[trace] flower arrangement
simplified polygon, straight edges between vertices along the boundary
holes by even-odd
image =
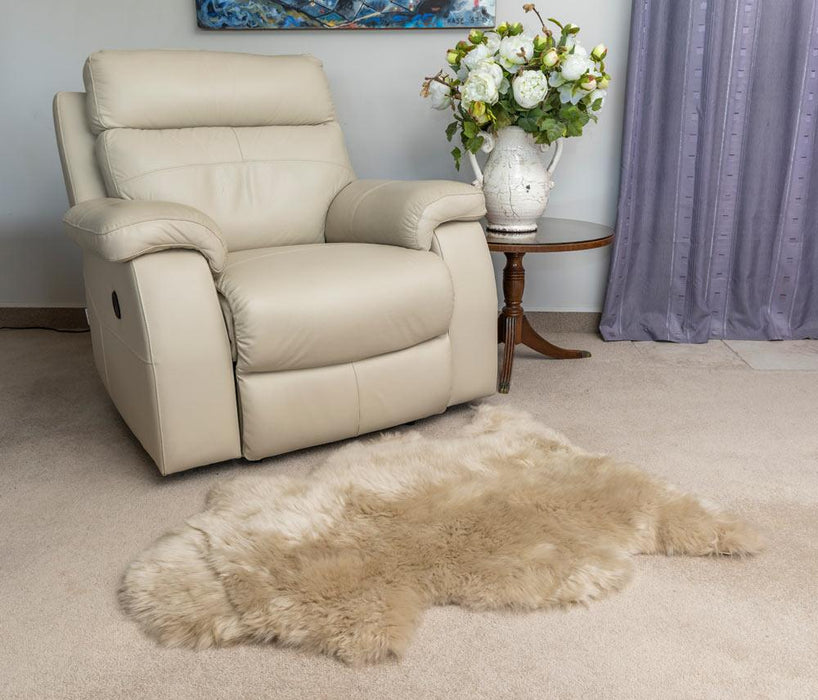
[[[548,18],[558,31],[549,29],[533,3],[522,6],[526,12],[534,12],[542,25],[541,33],[533,37],[526,34],[521,23],[503,23],[491,31],[472,30],[467,38],[446,52],[447,68],[424,80],[421,95],[430,99],[432,107],[439,110],[452,109],[454,118],[445,131],[449,142],[459,130],[462,145],[468,152],[477,153],[485,144],[490,151],[496,132],[507,126],[516,125],[532,135],[536,143],[548,145],[561,138],[579,136],[589,121],[595,121],[604,103],[610,78],[605,69],[606,47],[601,43],[588,52],[577,40],[578,26]],[[463,152],[456,146],[451,152],[458,170]]]

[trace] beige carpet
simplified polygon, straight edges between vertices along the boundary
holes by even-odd
[[[771,547],[762,557],[741,561],[640,556],[633,583],[618,595],[584,609],[524,614],[472,613],[455,606],[428,610],[402,663],[354,669],[328,659],[270,647],[241,647],[195,652],[159,648],[123,617],[116,604],[116,586],[126,564],[156,537],[202,507],[205,491],[219,479],[242,470],[303,475],[335,449],[329,446],[255,464],[226,464],[162,479],[132,439],[105,398],[93,371],[88,337],[5,331],[0,332],[0,697],[291,698],[807,698],[816,696],[818,635],[818,371],[759,369],[752,366],[788,366],[758,359],[759,347],[747,362],[740,347],[715,342],[702,347],[620,343],[606,345],[589,334],[551,334],[554,340],[592,350],[592,359],[567,362],[546,361],[520,351],[509,396],[491,399],[530,411],[583,446],[629,459],[686,489],[706,494],[741,512],[767,532]],[[414,426],[429,436],[454,435],[470,418],[464,408]]]

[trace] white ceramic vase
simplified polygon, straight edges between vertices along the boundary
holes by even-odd
[[[537,221],[544,213],[553,183],[552,175],[561,157],[563,144],[561,139],[557,140],[550,164],[546,167],[542,160],[542,152],[549,147],[536,144],[531,135],[519,127],[509,126],[499,130],[496,139],[488,134],[481,150],[490,154],[482,171],[474,154],[468,152],[476,177],[474,184],[482,188],[486,201],[488,228],[490,232],[518,239],[535,237]]]

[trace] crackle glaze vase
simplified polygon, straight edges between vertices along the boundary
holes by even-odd
[[[555,142],[553,155],[548,166],[544,165],[542,154],[549,146],[535,144],[533,137],[518,126],[509,126],[500,130],[495,138],[487,133],[482,149],[489,154],[485,167],[481,169],[474,154],[468,152],[476,177],[474,184],[482,188],[486,202],[488,231],[496,235],[518,239],[534,238],[537,227],[537,221],[544,213],[553,183],[553,173],[561,157],[563,144],[561,138]]]

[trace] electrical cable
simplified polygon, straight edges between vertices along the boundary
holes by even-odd
[[[42,330],[63,333],[74,334],[91,332],[89,328],[83,329],[65,329],[42,326],[0,326],[0,330]]]

